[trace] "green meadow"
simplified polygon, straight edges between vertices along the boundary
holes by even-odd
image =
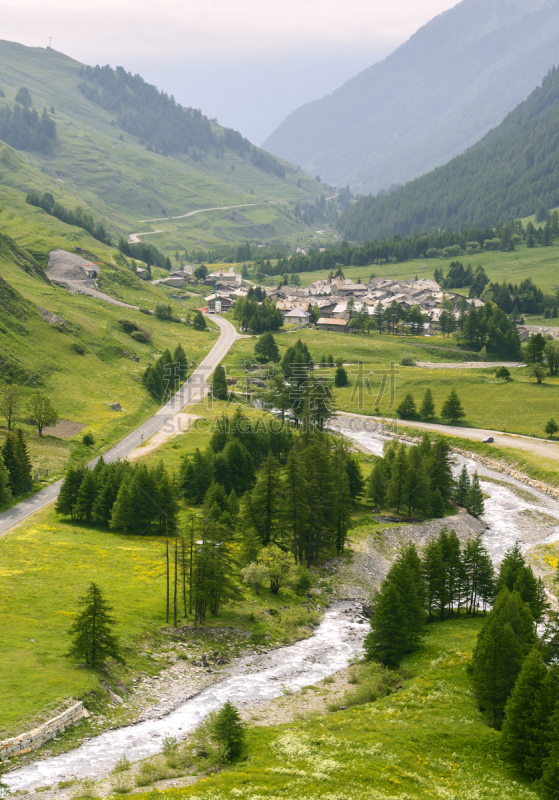
[[[543,437],[545,424],[552,417],[559,419],[559,378],[548,378],[540,386],[531,376],[529,367],[511,368],[512,381],[496,379],[494,368],[484,367],[482,360],[476,368],[460,368],[459,363],[466,361],[478,361],[478,355],[458,345],[454,340],[442,337],[402,337],[386,334],[354,335],[319,331],[313,328],[278,333],[275,337],[282,358],[286,350],[299,338],[306,343],[315,362],[331,355],[336,360],[340,357],[346,364],[350,385],[346,388],[333,388],[335,410],[373,414],[378,406],[383,416],[395,417],[397,407],[407,393],[412,392],[418,408],[426,389],[432,389],[437,415],[434,421],[441,422],[440,410],[451,389],[456,388],[466,413],[464,427],[487,428]],[[256,338],[237,341],[224,362],[234,375],[245,360],[251,361]],[[399,362],[404,357],[423,362],[457,364],[452,368],[402,367]],[[334,378],[335,368],[317,371],[317,375]],[[394,366],[394,379],[388,377],[391,362]],[[268,371],[280,368],[266,365]]]
[[[214,774],[203,774],[198,782],[187,787],[137,795],[140,800],[150,797],[230,800],[234,798],[278,800],[285,798],[312,800],[413,800],[440,798],[447,800],[535,800],[540,796],[536,789],[502,762],[498,753],[500,734],[486,725],[476,707],[467,671],[467,667],[482,619],[462,619],[430,625],[424,645],[400,666],[398,687],[386,697],[363,705],[274,727],[250,727],[247,732],[246,755],[239,763]]]

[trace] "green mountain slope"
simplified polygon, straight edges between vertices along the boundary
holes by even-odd
[[[387,195],[363,198],[341,217],[339,224],[344,236],[360,242],[397,233],[406,234],[419,231],[454,230],[491,225],[516,217],[528,216],[541,210],[545,212],[559,204],[559,71],[554,68],[539,87],[498,126],[467,152],[434,171]]]
[[[305,170],[339,186],[349,185],[356,193],[376,193],[395,184],[402,184],[443,164],[475,143],[530,93],[556,61],[559,42],[559,3],[555,0],[465,0],[429,22],[385,60],[360,73],[331,94],[295,110],[263,144],[266,149],[303,166]]]
[[[19,150],[13,135],[10,150],[5,145],[0,154],[0,203],[8,202],[23,211],[22,198],[5,192],[47,192],[69,209],[81,204],[96,220],[101,220],[114,240],[133,231],[168,230],[171,234],[151,237],[150,241],[160,248],[200,246],[197,225],[203,214],[166,224],[149,225],[141,220],[173,217],[216,206],[249,205],[249,209],[271,209],[265,237],[297,235],[304,229],[291,213],[288,204],[319,197],[325,189],[297,168],[281,162],[251,145],[238,134],[226,130],[208,120],[201,113],[176,107],[168,120],[170,128],[177,128],[177,118],[198,122],[182,131],[186,147],[161,149],[159,141],[142,141],[142,116],[153,121],[169,109],[172,100],[136,77],[128,76],[124,94],[130,102],[123,105],[121,71],[106,70],[101,74],[115,76],[118,104],[108,97],[94,74],[78,62],[53,50],[27,47],[3,40],[0,44],[1,79],[0,116],[15,108],[15,97],[22,86],[28,90],[39,115],[45,107],[56,126],[57,139],[50,152]],[[247,241],[245,225],[230,222],[206,233],[208,245],[223,241]],[[144,115],[138,113],[141,100],[144,104]],[[207,138],[195,135],[203,129]]]

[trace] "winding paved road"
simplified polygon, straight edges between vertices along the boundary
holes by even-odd
[[[174,425],[174,419],[186,406],[194,404],[204,399],[210,388],[206,380],[227,353],[236,340],[244,337],[238,333],[230,322],[215,315],[208,316],[221,328],[221,336],[208,355],[207,355],[173,398],[152,417],[105,453],[103,457],[106,462],[112,462],[124,458],[144,441],[165,425]],[[56,500],[62,484],[60,480],[8,510],[0,513],[0,536],[4,535],[10,528]],[[88,466],[93,467],[99,458],[95,458]]]
[[[493,437],[496,446],[513,448],[526,451],[536,455],[559,461],[559,442],[517,434],[510,434],[499,431],[490,430],[415,421],[398,420],[398,426],[411,427],[422,430],[438,432],[448,435],[480,441],[488,437]],[[382,425],[384,418],[339,411],[335,416],[355,420],[356,425],[362,424]],[[386,419],[391,424],[396,420]]]

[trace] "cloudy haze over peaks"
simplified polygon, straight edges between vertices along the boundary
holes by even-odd
[[[376,0],[334,0],[325,3],[318,0],[192,0],[187,3],[177,0],[156,4],[142,0],[100,0],[93,4],[76,4],[75,0],[52,0],[48,4],[34,0],[19,0],[3,7],[2,38],[27,45],[44,47],[52,35],[52,47],[85,63],[121,65],[172,94],[184,105],[198,107],[224,124],[239,130],[258,144],[297,106],[327,93],[356,73],[384,57],[432,17],[456,5],[456,0],[440,3],[423,0],[394,0],[390,4]]]

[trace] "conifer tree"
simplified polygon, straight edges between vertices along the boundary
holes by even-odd
[[[284,498],[283,511],[283,519],[285,527],[291,537],[291,546],[295,562],[301,564],[303,563],[304,544],[303,538],[307,520],[308,509],[306,501],[308,488],[307,483],[307,476],[302,461],[296,447],[289,453],[283,473],[282,492]]]
[[[390,506],[396,507],[397,513],[400,513],[400,506],[405,501],[408,476],[408,464],[405,444],[401,444],[397,451],[391,467],[391,474],[387,489],[387,501]]]
[[[428,388],[425,392],[420,408],[419,414],[422,420],[429,421],[435,417],[436,411],[433,396],[431,391],[432,390]]]
[[[507,550],[500,566],[497,587],[498,593],[504,586],[511,591],[515,590],[519,592],[522,599],[529,605],[535,621],[540,622],[547,605],[543,581],[535,577],[531,567],[527,565],[518,542],[514,546]]]
[[[404,656],[415,649],[424,635],[425,621],[425,588],[421,562],[413,545],[409,545],[393,564],[382,584],[375,600],[375,612],[371,620],[371,631],[364,642],[368,659],[378,660],[386,666],[394,667],[398,665]]]
[[[453,490],[454,482],[452,472],[453,461],[450,450],[450,446],[444,437],[438,437],[432,445],[428,470],[431,488],[432,492],[440,491],[442,499],[445,503],[451,498]]]
[[[343,365],[337,367],[335,375],[334,383],[337,388],[347,387],[349,383],[347,372]]]
[[[442,550],[440,543],[437,539],[433,539],[426,545],[423,555],[423,571],[426,584],[428,616],[430,620],[439,609],[442,597],[444,599],[445,585],[445,569]]]
[[[499,593],[478,637],[472,660],[471,668],[475,694],[482,712],[491,726],[500,729],[503,721],[505,704],[514,686],[527,653],[536,643],[533,620],[529,607],[524,603],[517,592],[510,592],[505,588]]]
[[[223,760],[227,762],[233,761],[241,756],[243,748],[245,735],[244,728],[238,709],[228,700],[221,709],[215,716],[212,727],[212,731],[219,744]]]
[[[173,359],[176,366],[176,374],[181,383],[186,379],[188,371],[188,363],[186,354],[180,342],[176,347],[173,354]]]
[[[549,733],[549,749],[547,758],[543,761],[543,771],[541,784],[549,800],[559,800],[559,703],[556,703],[555,709],[551,717],[548,729]]]
[[[381,508],[383,506],[386,494],[386,477],[384,465],[382,460],[378,459],[374,466],[367,483],[367,498],[373,501],[375,507]]]
[[[485,605],[492,601],[495,593],[495,582],[494,569],[489,555],[483,545],[479,536],[466,543],[463,556],[465,577],[464,582],[466,611],[475,616],[481,602]]]
[[[97,493],[97,488],[95,476],[92,470],[86,469],[84,476],[77,495],[75,514],[77,519],[84,520],[88,523],[92,521],[92,515]]]
[[[455,388],[453,388],[444,403],[441,409],[441,415],[442,419],[453,424],[457,423],[466,416]]]
[[[554,710],[559,704],[559,664],[553,663],[549,667],[536,693],[532,713],[532,722],[530,734],[530,753],[524,763],[524,770],[530,778],[535,779],[542,776],[545,760],[549,757],[552,738],[551,724]]]
[[[254,353],[256,360],[262,363],[269,363],[270,361],[276,363],[280,361],[280,353],[274,337],[271,331],[267,331],[260,336],[257,340],[254,347]]]
[[[1,452],[4,464],[9,476],[9,487],[12,495],[16,496],[23,493],[27,489],[26,474],[26,464],[23,463],[17,435],[12,431],[7,433]]]
[[[412,447],[407,449],[407,468],[405,492],[409,515],[410,517],[414,509],[426,514],[430,508],[430,488],[429,479],[424,464],[424,460],[418,447]]]
[[[282,490],[280,476],[280,465],[270,451],[259,472],[254,488],[245,500],[245,524],[257,532],[264,547],[268,546],[271,542],[276,542],[279,529],[280,517],[280,510],[282,502]]]
[[[363,496],[365,489],[365,483],[360,465],[356,458],[347,453],[346,449],[342,447],[343,455],[341,460],[348,483],[348,489],[352,500],[356,500]],[[340,447],[335,451],[340,453]]]
[[[533,749],[535,729],[535,702],[547,673],[547,669],[542,657],[540,648],[535,646],[525,659],[513,689],[506,703],[504,711],[504,720],[502,728],[501,747],[502,753],[508,761],[519,766],[525,771]]]
[[[467,495],[470,488],[470,480],[465,464],[462,468],[456,487],[455,498],[458,505],[464,507],[465,505]]]
[[[216,368],[213,375],[212,394],[215,399],[220,400],[227,400],[229,393],[227,385],[226,376],[224,367],[220,364]]]
[[[16,446],[18,459],[20,463],[25,486],[32,483],[32,463],[30,458],[26,441],[22,429],[17,429],[17,444]]]
[[[412,420],[417,418],[417,411],[415,401],[411,393],[407,393],[402,401],[399,405],[397,409],[398,416],[402,419],[407,419]]]
[[[130,488],[128,482],[123,482],[120,486],[114,503],[111,510],[110,525],[111,529],[121,529],[125,532],[134,529],[135,510],[132,501]]]
[[[477,518],[481,517],[484,512],[484,500],[477,471],[476,471],[472,478],[471,483],[466,495],[465,503],[465,507],[468,513]]]
[[[70,516],[73,521],[76,517],[76,507],[79,490],[85,474],[85,468],[77,468],[69,467],[66,472],[66,475],[61,487],[55,507],[55,511],[59,514]]]
[[[91,581],[85,595],[78,600],[83,609],[77,616],[69,632],[73,636],[73,641],[67,655],[70,657],[85,658],[86,664],[93,669],[100,669],[109,657],[119,662],[124,663],[118,642],[112,631],[116,621],[111,615],[112,608],[107,603],[99,586]]]
[[[0,505],[5,503],[9,500],[11,496],[10,483],[10,477],[8,471],[5,466],[2,455],[0,453]]]
[[[446,505],[443,499],[440,488],[436,488],[431,495],[431,510],[432,516],[436,518],[440,518],[444,517],[445,513]]]

